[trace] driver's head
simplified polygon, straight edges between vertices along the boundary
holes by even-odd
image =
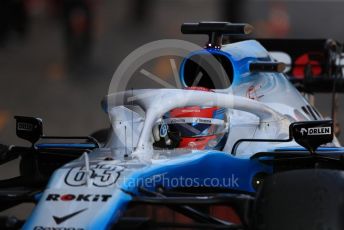
[[[159,136],[160,134],[159,143],[155,146],[173,148],[178,148],[197,149],[201,150],[206,149],[212,149],[221,150],[225,144],[228,131],[228,121],[226,111],[226,109],[218,107],[207,107],[194,106],[190,107],[176,108],[165,114],[159,127]],[[201,87],[191,87],[186,90],[190,90],[211,91]]]

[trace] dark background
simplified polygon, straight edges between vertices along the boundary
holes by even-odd
[[[15,137],[14,115],[36,116],[43,118],[45,134],[54,135],[87,135],[96,130],[108,126],[108,119],[100,107],[100,101],[107,92],[113,74],[120,62],[132,51],[145,43],[160,39],[174,38],[188,40],[203,45],[206,38],[201,36],[185,36],[180,33],[180,25],[184,22],[195,22],[209,20],[216,20],[238,22],[247,22],[255,26],[255,36],[261,37],[332,38],[344,42],[343,19],[344,1],[319,1],[314,0],[294,1],[284,1],[242,0],[238,1],[220,0],[79,0],[0,0],[0,144],[27,144]],[[324,116],[330,116],[331,95],[319,94],[316,98],[316,104]],[[17,172],[17,160],[0,167],[0,179],[15,176]],[[8,211],[4,214],[19,214],[19,217],[25,217],[29,206],[25,205]],[[344,97],[339,96],[339,117],[343,127]],[[338,138],[344,142],[344,134]]]

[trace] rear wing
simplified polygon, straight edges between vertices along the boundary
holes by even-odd
[[[288,76],[290,81],[301,91],[307,93],[344,93],[344,76],[343,72],[344,60],[343,45],[331,39],[257,39],[270,53],[272,57],[278,61],[285,62],[287,65],[285,72]]]

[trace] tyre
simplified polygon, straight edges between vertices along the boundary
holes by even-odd
[[[343,230],[344,228],[344,171],[317,169],[307,169],[305,170],[297,170],[278,173],[266,179],[266,180],[258,192],[256,202],[254,206],[254,229],[263,230]]]

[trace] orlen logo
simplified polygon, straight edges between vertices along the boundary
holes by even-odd
[[[18,122],[17,127],[18,130],[28,131],[32,131],[33,127],[33,125],[29,123],[22,122]]]
[[[69,201],[88,202],[107,202],[112,196],[113,195],[101,194],[62,194],[64,195],[58,194],[48,194],[46,201]]]
[[[330,135],[332,132],[332,128],[330,127],[314,127],[316,128],[311,128],[305,129],[307,128],[302,128],[300,132],[301,132],[303,136],[306,135]]]

